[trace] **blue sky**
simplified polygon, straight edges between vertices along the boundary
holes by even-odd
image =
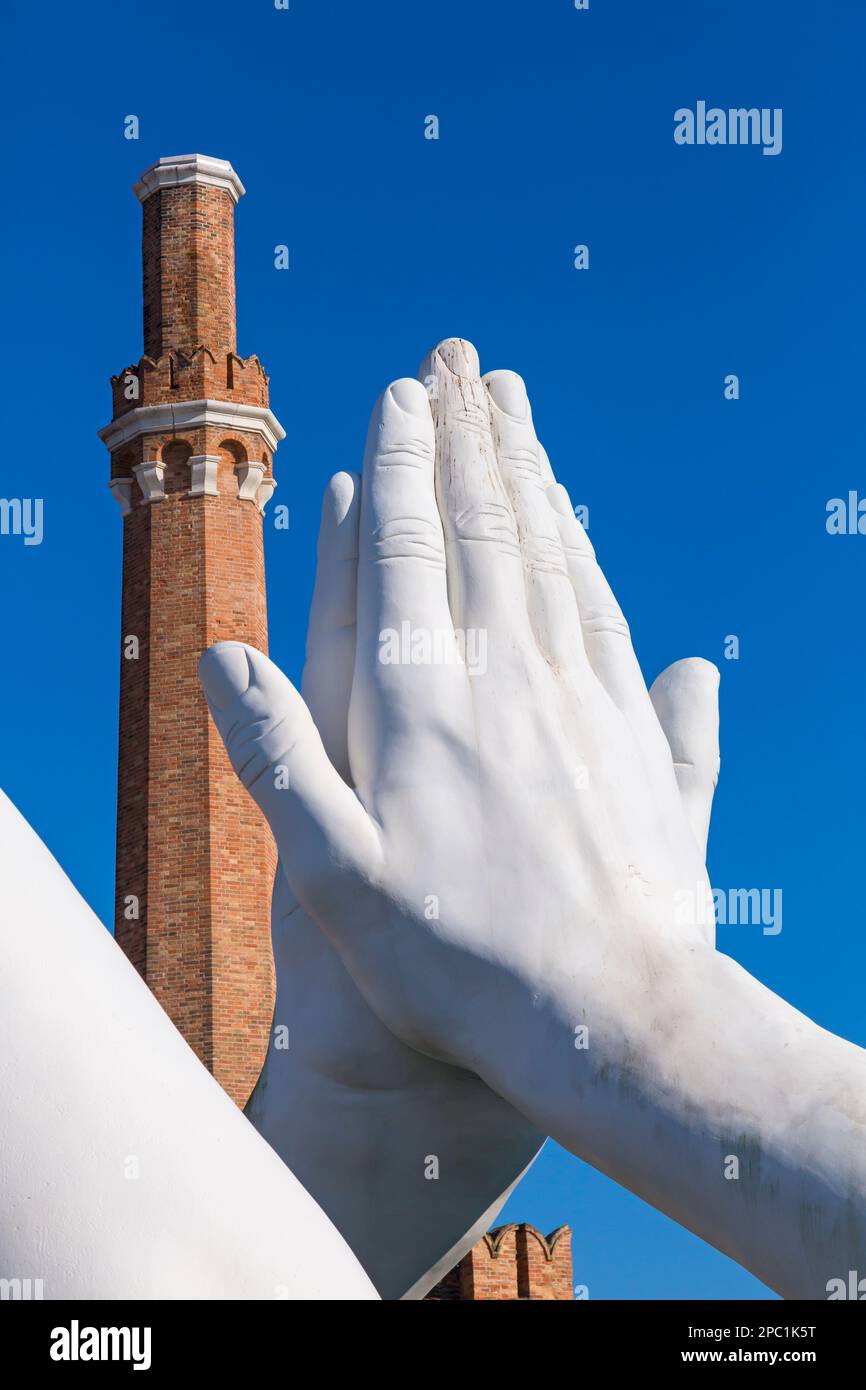
[[[866,536],[828,536],[826,501],[866,487],[862,431],[864,229],[862,64],[866,17],[861,5],[784,0],[594,0],[580,13],[570,0],[294,1],[285,13],[268,1],[95,4],[10,5],[3,27],[6,216],[2,224],[6,345],[3,495],[44,498],[43,545],[0,536],[3,631],[0,780],[106,923],[112,914],[121,528],[96,430],[110,419],[109,376],[140,355],[140,210],[129,186],[158,156],[196,151],[231,159],[249,191],[237,213],[239,351],[260,354],[271,377],[272,407],[288,432],[275,466],[291,530],[266,532],[272,654],[294,678],[300,674],[321,490],[333,470],[359,467],[369,408],[388,380],[415,371],[425,350],[443,336],[465,335],[478,345],[484,369],[512,367],[527,379],[539,432],[574,501],[589,505],[591,537],[630,621],[647,679],[679,656],[704,655],[722,667],[722,770],[708,860],[715,885],[783,889],[783,932],[771,937],[754,925],[721,929],[720,947],[825,1026],[866,1044],[862,880],[864,740],[863,578]],[[552,1145],[508,1205],[505,1218],[574,1227],[575,1277],[594,1297],[765,1297],[769,1292],[732,1263]],[[672,140],[676,108],[709,105],[783,108],[783,153],[770,159],[753,147],[680,147]],[[291,270],[274,270],[274,245],[290,246]],[[575,244],[590,246],[590,270],[573,269]],[[724,400],[727,374],[740,376],[740,400]],[[423,139],[427,115],[439,116],[440,140]],[[724,660],[726,635],[740,637],[739,660]],[[140,117],[140,139],[124,139],[126,115]]]

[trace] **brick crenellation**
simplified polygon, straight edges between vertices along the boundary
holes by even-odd
[[[561,1226],[546,1237],[530,1223],[511,1223],[488,1232],[426,1296],[428,1301],[514,1301],[535,1300],[550,1301],[573,1300],[571,1241],[571,1232],[569,1226]]]
[[[211,399],[241,402],[258,406],[267,406],[269,402],[269,380],[258,357],[254,354],[245,359],[235,353],[219,354],[200,343],[188,354],[179,349],[170,350],[157,360],[145,355],[111,378],[114,419],[140,406],[167,403],[180,400]]]

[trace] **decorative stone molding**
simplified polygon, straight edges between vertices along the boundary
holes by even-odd
[[[525,1223],[526,1235],[532,1235],[538,1242],[542,1249],[546,1261],[552,1262],[556,1249],[561,1240],[570,1235],[571,1231],[569,1225],[564,1225],[557,1228],[546,1237],[539,1230],[529,1223]]]
[[[157,190],[185,184],[200,184],[221,188],[228,192],[235,204],[246,191],[240,179],[228,161],[198,154],[188,154],[162,158],[145,170],[140,179],[132,188],[141,203]]]
[[[191,482],[189,492],[189,496],[218,496],[218,476],[219,456],[200,455],[190,457],[188,461],[191,469]]]
[[[483,1240],[492,1259],[499,1258],[502,1244],[508,1233],[518,1230],[517,1223],[509,1223],[484,1234]]]
[[[262,483],[266,467],[265,463],[258,461],[245,461],[237,464],[236,471],[239,481],[239,488],[238,495],[240,500],[257,501],[257,494]]]
[[[266,507],[270,501],[277,486],[276,480],[270,478],[264,478],[258,490],[257,501],[260,512],[264,514]]]
[[[236,429],[259,432],[270,452],[275,451],[280,441],[285,438],[285,431],[268,407],[204,399],[137,407],[113,421],[98,432],[99,437],[111,452],[148,433],[165,433],[210,426],[229,431]]]
[[[164,480],[166,463],[156,460],[150,460],[134,466],[133,471],[141,489],[144,503],[153,503],[165,499]]]
[[[275,479],[263,477],[267,466],[261,461],[246,461],[235,466],[239,482],[238,498],[255,502],[262,515],[277,486]],[[215,455],[196,455],[189,458],[190,476],[189,496],[219,496],[218,473],[220,458]],[[133,472],[141,490],[144,504],[165,499],[164,478],[166,463],[154,459],[135,466]],[[133,509],[132,495],[133,477],[111,479],[108,485],[121,508],[122,516],[128,515]]]
[[[118,478],[109,480],[108,485],[121,509],[123,518],[132,511],[132,502],[131,498],[133,483],[133,478]]]

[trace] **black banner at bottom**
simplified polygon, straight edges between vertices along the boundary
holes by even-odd
[[[310,1306],[284,1303],[118,1302],[84,1303],[6,1301],[1,1312],[5,1360],[26,1372],[98,1376],[101,1370],[156,1375],[188,1370],[222,1375],[266,1362],[299,1372],[310,1355],[332,1373],[343,1354],[357,1370],[370,1357],[365,1335],[382,1335],[376,1305],[323,1305],[331,1322],[325,1343]],[[517,1330],[525,1350],[527,1336],[545,1339],[537,1348],[547,1357],[553,1348],[596,1354],[609,1369],[652,1371],[713,1365],[812,1366],[824,1373],[856,1364],[866,1328],[856,1310],[837,1302],[650,1302],[577,1301],[570,1311],[556,1306],[536,1313],[483,1310],[467,1316],[482,1318],[471,1327],[486,1337],[507,1338]],[[421,1337],[419,1369],[427,1379],[437,1360],[450,1372],[467,1357],[466,1341],[452,1347],[447,1332],[466,1333],[465,1314],[430,1307],[416,1324],[402,1321],[413,1313],[402,1307],[390,1329],[401,1327]],[[406,1376],[414,1375],[403,1352],[398,1358]],[[382,1365],[395,1362],[384,1348]]]

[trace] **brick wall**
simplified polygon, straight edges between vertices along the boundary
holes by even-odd
[[[144,352],[154,360],[173,347],[188,351],[203,343],[215,353],[224,354],[236,351],[235,324],[234,204],[231,195],[223,189],[195,183],[155,191],[144,201],[142,247],[143,277]]]

